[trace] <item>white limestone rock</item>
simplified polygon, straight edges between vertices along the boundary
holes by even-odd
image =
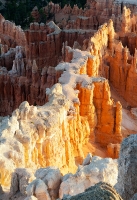
[[[60,131],[60,126],[67,116],[67,112],[69,109],[71,102],[67,100],[65,96],[62,92],[62,87],[59,83],[55,85],[50,89],[49,97],[49,101],[46,105],[35,107],[37,106],[30,106],[27,101],[21,103],[18,109],[13,112],[11,117],[1,117],[0,120],[0,165],[1,177],[2,185],[9,186],[12,172],[17,168],[32,168],[35,172],[36,168],[42,164],[38,162],[43,162],[43,167],[45,163],[44,159],[39,159],[38,150],[40,153],[41,149],[36,149],[36,143],[38,147],[46,140],[51,141],[56,132],[60,133],[53,139],[58,141],[59,138],[62,133]],[[62,159],[64,151],[60,151],[61,146],[55,153]],[[46,133],[48,128],[48,134]],[[62,165],[61,161],[59,165]]]
[[[35,193],[35,195],[38,199],[39,200],[48,200],[53,199],[51,200],[58,198],[59,192],[59,188],[61,183],[62,177],[62,176],[58,168],[54,167],[49,167],[45,168],[41,168],[37,170],[35,174],[36,178],[33,182],[31,182],[29,186],[27,188],[27,196],[33,196]]]
[[[118,171],[118,165],[117,160],[114,160],[110,158],[109,159],[107,158],[103,159],[99,157],[96,156],[92,158],[92,162],[88,165],[84,166],[80,166],[77,172],[72,176],[71,176],[62,182],[60,187],[59,194],[60,199],[62,199],[64,195],[68,195],[73,196],[80,193],[84,192],[85,190],[91,186],[92,186],[101,181],[104,182],[111,184],[113,186],[115,185],[117,181]]]
[[[46,184],[40,179],[36,179],[32,182],[31,182],[27,188],[27,195],[29,198],[35,195],[35,197],[39,200],[51,200],[51,199],[48,192]]]
[[[83,166],[88,165],[89,165],[92,160],[92,154],[90,153],[88,153],[87,157],[84,159],[82,164]]]
[[[10,198],[14,198],[14,195],[15,197],[18,192],[18,196],[24,196],[25,198],[26,194],[26,187],[28,186],[30,178],[33,177],[32,173],[30,169],[18,168],[17,168],[14,173],[12,173],[11,183],[10,190],[10,195],[9,193]]]

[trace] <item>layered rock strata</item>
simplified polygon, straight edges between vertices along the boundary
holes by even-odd
[[[102,76],[108,79],[113,86],[118,92],[119,94],[123,96],[128,103],[126,104],[133,107],[137,107],[136,88],[137,88],[136,81],[137,77],[136,68],[136,44],[135,40],[136,36],[136,14],[130,17],[131,11],[125,7],[123,9],[123,14],[121,17],[122,22],[121,27],[119,32],[114,32],[113,22],[110,20],[108,24],[104,24],[99,29],[89,41],[87,49],[91,52],[91,55],[94,55],[94,59],[91,60],[88,70],[88,75],[93,76]]]

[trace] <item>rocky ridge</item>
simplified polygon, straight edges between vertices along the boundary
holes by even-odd
[[[3,65],[0,69],[0,112],[2,116],[10,114],[12,116],[0,117],[0,149],[1,155],[0,159],[1,181],[2,185],[9,186],[12,172],[16,170],[12,180],[17,182],[17,187],[11,186],[11,194],[16,193],[19,189],[23,195],[26,187],[20,187],[24,179],[19,182],[17,177],[23,177],[15,168],[32,168],[34,171],[41,167],[56,166],[64,174],[76,171],[76,159],[83,160],[86,155],[83,147],[89,144],[97,143],[107,151],[107,155],[117,159],[119,155],[120,144],[123,138],[121,131],[122,111],[122,107],[120,101],[116,102],[111,98],[109,81],[117,91],[127,102],[128,106],[136,107],[137,104],[136,99],[136,59],[137,55],[136,48],[136,25],[137,18],[134,12],[136,9],[135,4],[132,8],[132,16],[129,9],[122,7],[123,14],[121,16],[121,4],[117,4],[119,18],[117,22],[113,19],[99,27],[98,31],[89,39],[85,39],[86,33],[94,33],[95,29],[90,32],[87,25],[85,35],[80,29],[83,25],[73,26],[71,30],[65,29],[61,30],[53,21],[46,24],[31,23],[29,31],[23,31],[12,23],[5,20],[2,16],[0,18],[1,34],[1,54],[0,61]],[[51,188],[44,185],[43,180],[36,180],[31,185],[28,199],[35,199],[36,194],[34,188],[38,191],[37,198],[49,198]],[[98,0],[98,4],[94,6],[94,1],[86,3],[91,4],[92,9],[102,6],[105,10],[103,2]],[[40,197],[39,189],[42,185],[42,197]],[[86,16],[81,16],[80,20],[87,20]],[[25,185],[29,183],[27,174]],[[48,195],[45,197],[44,190],[48,191]],[[80,37],[81,43],[75,42]],[[76,29],[79,34],[75,34],[74,27]],[[131,196],[135,195],[133,190]],[[71,181],[71,175],[68,179]],[[74,46],[72,48],[67,45]],[[21,37],[21,42],[18,38]],[[108,15],[105,20],[110,16]],[[126,195],[122,193],[122,196]]]

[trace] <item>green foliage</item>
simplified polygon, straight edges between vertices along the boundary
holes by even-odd
[[[45,23],[46,23],[47,17],[42,8],[39,10],[40,16],[40,22]]]

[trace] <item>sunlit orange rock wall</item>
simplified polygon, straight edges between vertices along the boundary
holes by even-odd
[[[133,107],[137,107],[137,97],[136,93],[137,89],[137,79],[136,66],[137,54],[136,50],[137,46],[136,40],[137,36],[136,32],[137,26],[136,19],[137,21],[136,14],[131,17],[131,13],[129,9],[124,8],[124,11],[122,17],[121,30],[116,34],[120,36],[118,41],[113,40],[113,51],[111,56],[111,54],[107,55],[106,59],[108,63],[109,67],[109,78],[110,82],[124,98],[128,103],[126,104]]]
[[[76,86],[73,90],[80,102],[74,102],[68,100],[62,92],[60,84],[54,86],[47,95],[49,101],[41,107],[31,106],[26,102],[23,102],[18,109],[13,112],[12,116],[9,120],[7,128],[1,130],[2,136],[5,137],[10,133],[10,137],[13,139],[11,144],[9,137],[9,143],[7,140],[1,146],[3,155],[0,159],[1,164],[0,168],[2,172],[2,176],[1,180],[3,185],[8,185],[10,180],[11,170],[18,167],[26,167],[35,168],[55,165],[61,169],[62,173],[73,172],[76,170],[75,157],[78,157],[82,159],[85,157],[83,149],[83,146],[87,144],[89,140],[98,142],[101,145],[106,147],[111,143],[115,144],[121,142],[122,138],[120,127],[121,121],[121,106],[119,102],[115,104],[110,97],[110,90],[107,79],[96,77],[96,78],[87,76],[81,83],[77,82]],[[80,79],[85,76],[85,71],[87,71],[89,64],[89,60],[86,54],[78,58],[74,57],[76,50],[68,49],[73,52],[72,63],[67,63],[70,65],[75,66],[75,61],[77,61],[76,64],[79,68],[79,72],[77,72],[77,77]],[[6,149],[4,145],[9,145]],[[10,149],[10,144],[12,147],[12,152]],[[32,83],[32,87],[36,87]],[[12,142],[17,145],[15,147]],[[77,50],[78,53],[82,51]],[[86,79],[87,84],[84,83]],[[86,61],[84,60],[86,55]],[[33,71],[34,73],[34,66]]]
[[[102,76],[108,79],[110,82],[124,98],[128,103],[126,104],[135,107],[137,106],[137,95],[136,97],[137,86],[136,82],[137,82],[136,64],[137,54],[134,48],[137,48],[136,39],[136,17],[134,14],[131,18],[130,15],[131,13],[129,9],[124,8],[123,14],[121,17],[122,24],[121,22],[120,32],[115,32],[112,21],[110,20],[108,24],[104,24],[95,34],[90,40],[88,45],[88,49],[93,56],[93,60],[89,58],[89,65],[87,73],[91,76]]]
[[[92,139],[92,141],[95,141],[101,145],[106,147],[109,143],[111,143],[116,144],[121,142],[122,140],[121,129],[122,111],[122,107],[121,105],[118,101],[115,106],[114,102],[110,99],[110,89],[107,81],[102,81],[98,80],[97,82],[94,82],[94,89],[89,90],[85,88],[80,88],[79,98],[80,100],[80,115],[82,116],[86,116],[88,120],[90,128],[90,139]]]

